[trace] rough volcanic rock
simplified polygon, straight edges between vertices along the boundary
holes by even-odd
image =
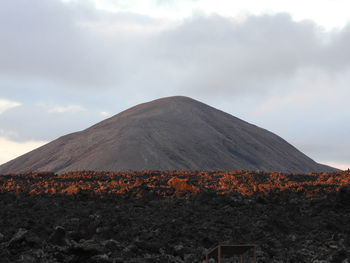
[[[59,246],[63,246],[67,244],[66,237],[66,232],[64,228],[60,226],[57,226],[54,231],[49,238],[49,240],[48,241]]]
[[[306,198],[302,194],[286,191],[265,195],[263,203],[260,195],[242,196],[231,193],[227,194],[217,193],[212,191],[191,195],[183,199],[175,195],[171,198],[153,198],[149,200],[131,198],[126,195],[102,195],[90,194],[86,196],[58,195],[26,195],[0,191],[0,231],[6,238],[0,242],[0,262],[35,262],[39,263],[54,262],[142,262],[200,263],[208,250],[218,244],[255,244],[257,248],[257,262],[264,263],[278,262],[285,263],[310,262],[345,263],[350,261],[350,209],[348,205],[338,203],[336,191],[317,198]],[[97,223],[100,228],[110,229],[107,235],[100,233],[81,232],[81,225],[93,225]],[[49,236],[58,231],[59,240],[66,237],[69,241],[57,246],[57,240]],[[21,228],[25,219],[32,221],[31,226],[26,229]],[[67,234],[63,237],[61,228],[55,226],[64,226]],[[49,232],[41,226],[49,227]],[[32,203],[39,204],[33,208]],[[32,242],[40,237],[40,241]],[[90,224],[84,224],[84,219]]]
[[[338,201],[342,203],[350,205],[350,185],[345,185],[347,186],[343,186],[339,191],[337,197]]]
[[[0,166],[0,173],[19,173],[35,171],[45,171],[62,172],[80,170],[124,171],[155,170],[231,170],[238,169],[272,171],[289,172],[308,172],[331,171],[335,169],[317,163],[275,134],[239,119],[233,116],[190,98],[178,96],[165,98],[138,105],[120,113],[85,130],[64,136],[52,142]]]

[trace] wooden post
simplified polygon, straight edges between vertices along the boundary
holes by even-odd
[[[233,256],[235,260],[235,262],[246,263],[250,262],[251,263],[257,263],[256,252],[256,245],[250,245],[252,244],[248,245],[219,245],[212,249],[207,252],[205,258],[203,262],[209,263],[210,258],[215,257],[213,258],[217,258],[217,263],[222,263],[223,261],[223,256]],[[227,255],[222,253],[225,253],[226,251]]]
[[[254,246],[253,253],[253,263],[256,263],[256,246]]]

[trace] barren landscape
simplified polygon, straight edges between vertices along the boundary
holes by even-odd
[[[59,175],[52,173],[9,174],[0,176],[0,243],[0,254],[1,262],[187,262],[202,262],[206,251],[217,244],[257,244],[257,262],[348,262],[350,255],[350,228],[348,223],[350,219],[350,172],[295,174],[269,173],[238,170],[233,172],[157,171],[129,172],[72,172]]]
[[[0,0],[0,263],[350,263],[350,87],[350,5],[350,1],[315,0],[311,1],[144,0]]]

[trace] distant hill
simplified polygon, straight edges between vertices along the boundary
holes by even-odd
[[[270,132],[188,97],[176,96],[156,100],[135,106],[95,125],[85,130],[63,136],[41,147],[0,166],[0,173],[20,173],[34,171],[51,171],[59,173],[78,170],[127,171],[154,170],[232,170],[236,169],[303,173],[308,172],[334,171],[337,169],[317,163],[278,136]]]

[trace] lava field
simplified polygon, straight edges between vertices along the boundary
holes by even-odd
[[[257,262],[284,262],[345,263],[350,261],[350,172],[295,174],[270,173],[249,171],[213,172],[179,171],[107,172],[80,171],[62,174],[38,173],[0,175],[0,262],[88,262],[202,262],[207,250],[218,244],[257,244]]]

